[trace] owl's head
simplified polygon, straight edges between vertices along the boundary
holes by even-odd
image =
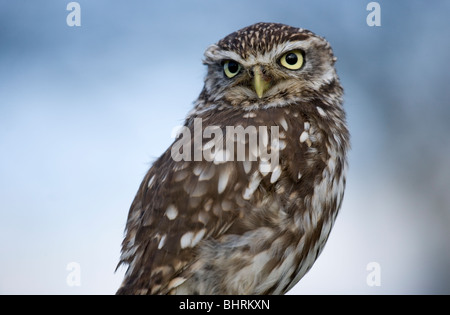
[[[336,60],[329,44],[325,39],[316,35],[310,31],[281,24],[269,23],[258,23],[242,29],[227,36],[206,50],[204,62],[208,67],[204,90],[206,98],[211,102],[222,103],[250,108],[265,106],[281,106],[300,101],[307,101],[321,94],[321,89],[332,84],[340,89],[339,81],[334,66]]]

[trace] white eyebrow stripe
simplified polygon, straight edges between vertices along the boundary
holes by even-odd
[[[306,50],[310,47],[312,39],[314,38],[310,38],[302,41],[296,41],[284,43],[282,45],[278,45],[271,50],[263,54],[250,55],[244,60],[240,55],[233,51],[221,50],[217,46],[210,50],[208,49],[205,54],[206,57],[216,61],[229,59],[235,61],[239,63],[243,66],[247,68],[254,66],[256,64],[267,64],[271,63],[281,57],[283,54],[296,49]]]

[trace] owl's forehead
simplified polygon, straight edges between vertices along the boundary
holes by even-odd
[[[257,23],[230,34],[218,42],[217,45],[221,50],[233,52],[240,56],[241,58],[246,59],[251,56],[263,55],[277,49],[281,45],[306,40],[315,35],[310,31],[282,24],[272,23]]]

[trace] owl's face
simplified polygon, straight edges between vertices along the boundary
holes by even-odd
[[[205,81],[205,91],[209,100],[215,103],[222,103],[253,109],[262,107],[285,106],[295,102],[306,101],[316,96],[321,87],[337,79],[337,75],[334,68],[335,58],[327,41],[309,31],[280,24],[258,23],[238,31],[227,36],[216,44],[212,45],[206,50],[204,63],[208,66],[208,71]]]

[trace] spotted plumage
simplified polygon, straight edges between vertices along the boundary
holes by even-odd
[[[231,34],[206,49],[204,63],[208,67],[204,88],[185,122],[183,132],[152,166],[146,175],[130,208],[120,262],[128,267],[118,294],[283,294],[293,287],[311,267],[323,248],[342,202],[345,187],[346,155],[349,145],[349,138],[342,101],[343,91],[334,67],[336,59],[327,41],[309,31],[281,24],[258,23]],[[222,142],[217,141],[219,136],[223,136]]]

